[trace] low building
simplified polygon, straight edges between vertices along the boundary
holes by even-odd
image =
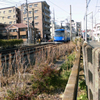
[[[2,28],[1,36],[2,34],[3,38],[0,39],[23,39],[24,42],[27,42],[28,36],[28,31],[27,33],[28,28],[27,30],[27,25],[22,23],[16,23],[18,24],[6,25]],[[36,34],[40,33],[37,31],[39,30],[35,28],[34,31],[34,33],[33,32],[33,27],[31,26],[29,27],[30,33],[30,38],[32,43],[34,40],[34,35],[35,35],[36,38]],[[4,38],[5,35],[6,38]]]

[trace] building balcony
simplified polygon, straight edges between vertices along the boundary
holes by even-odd
[[[50,14],[50,9],[49,9],[46,7],[44,7],[46,11],[47,10]]]
[[[45,18],[45,22],[51,23],[50,20],[46,19]]]
[[[51,32],[49,31],[44,31],[44,34],[51,34]]]
[[[50,28],[50,26],[46,25],[45,26],[46,28]]]
[[[50,14],[46,13],[44,13],[45,15],[46,16],[50,18],[51,18]]]

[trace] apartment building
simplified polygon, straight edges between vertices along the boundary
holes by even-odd
[[[31,25],[33,20],[33,16],[34,15],[34,26],[35,28],[39,29],[39,33],[41,34],[41,38],[45,38],[48,37],[49,39],[50,35],[50,12],[49,8],[50,6],[44,1],[40,1],[42,2],[38,2],[30,3],[28,5],[28,9],[29,21],[29,25]],[[26,8],[26,4],[23,4],[19,7],[17,8],[21,9],[21,23],[27,24],[27,15]],[[34,14],[33,13],[33,10],[31,9],[34,9]]]
[[[20,9],[19,9],[14,6],[13,7],[9,7],[3,8],[0,9],[0,23],[7,24],[14,24],[22,22],[21,21],[20,13]]]

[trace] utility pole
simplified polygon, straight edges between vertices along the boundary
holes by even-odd
[[[27,24],[28,32],[28,36],[27,43],[31,42],[30,41],[30,37],[29,26],[29,22],[28,11],[28,7],[27,0],[26,1],[26,6],[27,18]]]
[[[93,11],[92,13],[92,41],[93,39]]]
[[[54,42],[54,38],[55,30],[55,13],[53,8],[53,23],[54,27],[53,32],[53,40]],[[53,28],[53,27],[52,26],[52,28]]]
[[[33,19],[32,23],[33,29],[33,33],[34,45],[35,43],[35,33],[34,22],[34,9],[32,9],[32,13]]]
[[[86,27],[85,36],[85,40],[87,43],[87,0],[86,1]]]
[[[71,23],[72,25],[71,20],[72,15],[71,12],[71,4],[70,6],[70,42],[72,39],[72,28]]]

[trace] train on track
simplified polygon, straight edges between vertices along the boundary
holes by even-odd
[[[70,41],[70,30],[64,29],[56,29],[55,31],[54,38],[54,42],[66,42]],[[76,33],[72,31],[72,38],[76,36]]]

